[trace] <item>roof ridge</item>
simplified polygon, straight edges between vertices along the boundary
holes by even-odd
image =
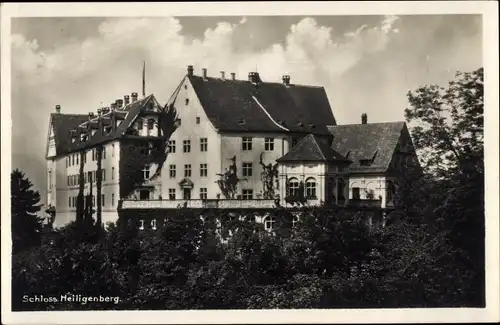
[[[315,85],[299,84],[293,83],[295,84],[290,84],[289,86],[285,86],[282,82],[274,81],[262,81],[259,83],[266,84],[281,85],[287,87],[287,88],[292,87],[290,88],[297,87],[303,87],[320,89],[324,89],[324,86]],[[223,79],[219,77],[207,76],[208,77],[196,76],[191,76],[194,77],[201,78],[205,80],[210,80],[228,82],[246,82],[250,83],[251,82],[245,79],[231,79],[225,78]]]
[[[323,158],[323,159],[327,160],[327,159],[320,146],[317,139],[313,134],[309,134],[312,138],[312,139],[316,146],[320,154]]]
[[[326,126],[329,128],[339,127],[346,126],[357,126],[372,125],[389,124],[393,124],[406,123],[406,121],[391,121],[389,122],[380,122],[368,123],[364,124],[360,123],[342,124],[332,125]]]

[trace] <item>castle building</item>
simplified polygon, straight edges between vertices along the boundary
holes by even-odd
[[[228,78],[223,71],[217,78],[208,76],[206,68],[197,76],[192,66],[188,66],[187,73],[164,106],[152,95],[138,99],[137,92],[106,107],[88,115],[62,114],[59,105],[51,116],[47,143],[48,203],[57,210],[56,225],[62,225],[75,219],[77,194],[82,190],[93,196],[103,222],[114,221],[127,213],[141,216],[140,227],[156,227],[156,218],[181,206],[197,209],[251,209],[263,212],[262,222],[268,227],[264,215],[267,210],[280,206],[333,204],[343,206],[373,206],[388,210],[394,205],[395,181],[409,164],[419,165],[409,132],[404,122],[368,123],[367,115],[363,113],[360,124],[337,125],[324,88],[292,84],[290,76],[284,76],[279,83],[263,82],[257,72],[249,72],[248,79],[238,80],[233,72]],[[82,187],[80,173],[82,167],[84,174]]]

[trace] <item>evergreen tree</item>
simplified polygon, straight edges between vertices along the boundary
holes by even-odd
[[[11,174],[11,214],[12,230],[13,254],[40,243],[40,237],[43,225],[43,219],[37,215],[41,208],[39,204],[40,200],[39,192],[32,189],[33,184],[31,182],[22,171],[16,169]]]

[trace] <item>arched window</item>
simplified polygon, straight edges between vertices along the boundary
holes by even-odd
[[[298,179],[294,178],[290,178],[288,182],[288,195],[293,196],[298,194],[299,184],[299,183]]]
[[[158,229],[157,228],[157,221],[156,219],[152,219],[151,222],[151,228],[154,230]]]
[[[264,227],[266,231],[272,231],[274,229],[276,221],[274,217],[273,216],[269,216],[264,219]]]
[[[306,181],[306,197],[311,199],[315,199],[317,198],[316,193],[316,186],[317,188],[316,180],[313,178],[308,178]]]
[[[296,216],[293,216],[292,223],[292,227],[294,227],[298,224],[300,220],[298,215],[294,215]]]

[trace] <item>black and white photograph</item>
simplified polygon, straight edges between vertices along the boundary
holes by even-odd
[[[356,318],[344,316],[342,322],[395,321],[382,315],[360,318],[366,312],[399,313],[398,320],[426,321],[419,316],[437,309],[448,312],[437,321],[477,313],[470,321],[499,320],[498,301],[498,4],[491,1],[414,3],[310,3],[302,2],[210,3],[92,4],[2,5],[2,299],[10,302],[1,308],[9,323],[103,323],[168,322],[187,323],[335,322],[335,311],[357,312]],[[128,316],[124,312],[165,312],[164,317]],[[167,316],[174,312],[211,312],[203,316]],[[278,314],[257,320],[258,313],[273,311]],[[231,316],[228,312],[252,313],[250,318]],[[86,318],[111,310],[114,316]],[[318,311],[324,319],[306,314]],[[41,318],[27,319],[33,311]]]

